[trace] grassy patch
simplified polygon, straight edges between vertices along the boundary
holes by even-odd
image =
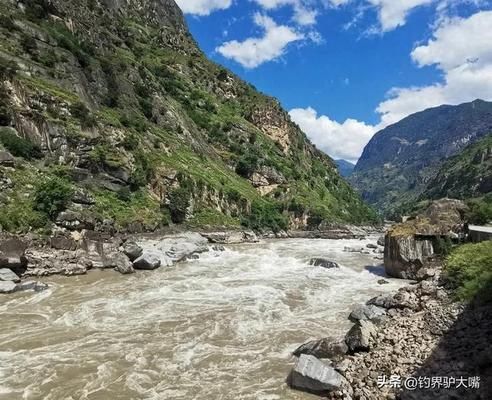
[[[207,208],[197,211],[194,216],[189,222],[189,226],[201,227],[205,226],[216,227],[239,227],[240,223],[239,219],[224,214],[214,209]]]
[[[455,249],[451,253],[447,258],[445,264],[445,271],[447,276],[456,289],[456,295],[458,299],[469,301],[474,300],[480,303],[492,302],[492,241],[487,241],[476,244],[466,244]]]

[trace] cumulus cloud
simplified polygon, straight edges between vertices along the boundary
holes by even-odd
[[[424,109],[442,104],[457,104],[480,98],[486,100],[492,100],[492,28],[492,11],[481,11],[467,18],[461,18],[449,19],[440,25],[434,33],[433,38],[424,45],[415,48],[411,54],[413,60],[420,66],[435,65],[443,74],[443,82],[428,86],[408,88],[395,88],[390,91],[388,99],[380,104],[377,110],[381,115],[383,125],[391,124],[410,114]]]
[[[183,12],[187,14],[205,16],[215,11],[229,8],[232,4],[232,0],[176,0],[176,2]]]
[[[318,115],[316,111],[312,107],[292,109],[289,113],[291,117],[301,128],[307,135],[312,142],[319,148],[335,159],[344,159],[351,162],[356,162],[362,152],[363,148],[375,133],[377,128],[375,127],[353,119],[348,119],[342,123],[335,121],[324,115]]]
[[[284,54],[286,47],[291,43],[304,39],[304,35],[287,26],[281,25],[277,25],[274,20],[267,16],[259,13],[255,13],[254,18],[255,24],[264,30],[264,36],[257,38],[249,38],[244,41],[240,42],[236,40],[225,42],[215,50],[225,57],[234,60],[247,68],[254,68],[266,62],[274,60],[280,57]]]
[[[368,0],[373,6],[377,7],[378,11],[379,21],[381,26],[381,30],[384,32],[390,31],[405,24],[407,16],[414,8],[425,5],[429,5],[436,0]]]

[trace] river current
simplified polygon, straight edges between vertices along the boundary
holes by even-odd
[[[0,400],[120,400],[144,399],[163,400],[234,400],[239,399],[272,400],[302,400],[316,397],[289,389],[284,382],[295,360],[290,353],[304,342],[329,336],[342,337],[350,326],[347,316],[353,306],[366,301],[371,297],[400,287],[403,283],[388,279],[390,284],[378,285],[382,269],[372,255],[344,252],[344,246],[362,247],[376,240],[323,240],[289,239],[227,247],[225,252],[210,251],[193,260],[153,271],[142,271],[127,277],[111,271],[92,271],[87,275],[75,277],[51,277],[44,280],[51,286],[47,291],[36,293],[17,293],[0,297]],[[307,265],[310,257],[325,257],[340,264],[341,269],[327,269]]]

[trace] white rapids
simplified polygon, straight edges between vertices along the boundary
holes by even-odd
[[[372,255],[342,252],[345,246],[361,247],[376,240],[315,240],[293,239],[263,242],[259,244],[230,246],[223,252],[210,251],[193,260],[170,267],[123,276],[111,271],[94,271],[79,277],[54,277],[46,279],[51,289],[38,293],[18,293],[0,297],[0,400],[53,400],[129,400],[133,399],[178,400],[231,400],[244,399],[275,400],[312,399],[311,395],[290,390],[284,382],[295,359],[290,355],[296,347],[309,340],[331,336],[342,336],[350,326],[347,316],[352,307],[376,295],[402,286],[403,282],[389,279],[390,284],[378,285],[381,269]],[[325,257],[340,264],[341,269],[325,269],[308,265],[310,257]]]

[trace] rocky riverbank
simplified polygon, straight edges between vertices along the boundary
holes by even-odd
[[[294,388],[322,395],[328,399],[361,400],[402,399],[416,400],[437,399],[492,399],[492,308],[490,304],[482,304],[480,294],[469,305],[456,301],[448,278],[442,273],[442,246],[464,238],[463,203],[446,199],[431,204],[425,213],[404,224],[396,225],[387,231],[385,241],[385,265],[388,276],[415,280],[391,295],[378,296],[355,308],[348,317],[354,324],[343,340],[329,338],[307,343],[296,350],[293,355],[299,357],[288,379],[288,383]]]

